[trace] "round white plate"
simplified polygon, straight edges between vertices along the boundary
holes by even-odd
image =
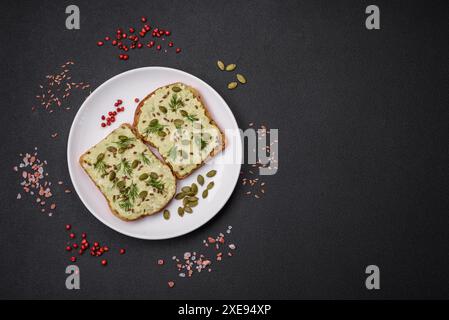
[[[238,131],[237,123],[229,107],[220,95],[211,87],[203,81],[196,77],[180,70],[162,67],[147,67],[128,71],[111,78],[96,89],[85,101],[77,113],[71,127],[68,142],[67,154],[69,171],[75,190],[84,204],[93,215],[106,225],[119,232],[132,237],[144,239],[167,239],[186,234],[200,227],[216,215],[228,200],[234,189],[239,177],[242,158],[242,144]],[[185,214],[183,218],[178,216],[177,211],[180,201],[173,199],[167,208],[171,212],[171,219],[165,220],[160,213],[131,222],[122,221],[112,214],[104,197],[78,163],[79,157],[88,149],[97,143],[124,122],[132,123],[136,106],[135,97],[141,99],[157,88],[175,82],[183,82],[197,89],[202,97],[211,115],[225,133],[227,142],[226,149],[187,178],[182,180],[178,180],[178,189],[195,181],[198,174],[204,175],[211,169],[217,170],[217,175],[211,179],[215,182],[215,186],[209,193],[208,199],[200,199],[198,206],[194,208],[193,214]],[[122,99],[125,107],[125,112],[119,113],[114,124],[105,128],[100,127],[101,116],[114,109],[113,104],[118,99]]]

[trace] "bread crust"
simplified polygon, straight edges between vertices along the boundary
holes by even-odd
[[[215,126],[217,127],[221,135],[221,139],[222,143],[211,151],[206,159],[205,159],[194,168],[187,174],[183,176],[179,175],[173,168],[167,160],[165,156],[159,153],[172,172],[176,177],[176,178],[181,180],[186,178],[199,168],[203,166],[207,162],[221,151],[225,149],[226,145],[226,138],[222,130],[212,117],[206,105],[202,99],[198,91],[194,88],[190,86],[183,84],[189,89],[198,100],[204,108],[205,114],[210,120],[214,121]],[[158,88],[153,91],[140,101],[135,111],[133,125],[135,128],[136,133],[140,139],[155,148],[158,149],[153,143],[145,139],[145,137],[141,135],[137,129],[138,123],[140,118],[141,110],[146,101],[154,95],[156,91],[162,88],[167,88],[173,85],[178,84],[181,82],[175,82]]]
[[[177,187],[177,183],[176,178],[174,182],[175,184],[175,192],[165,205],[156,211],[150,213],[146,213],[139,216],[133,219],[129,219],[120,215],[118,211],[114,209],[111,202],[103,192],[97,183],[94,179],[84,167],[83,164],[84,158],[87,154],[87,153],[92,147],[80,156],[79,161],[80,165],[90,178],[95,185],[100,191],[105,198],[111,211],[115,216],[124,221],[134,221],[138,220],[147,216],[153,215],[160,212],[168,206],[173,199],[176,194]],[[138,139],[139,137],[136,130],[128,123],[124,123],[119,126],[125,126],[129,128]],[[114,132],[108,133],[108,135],[95,145],[96,146],[102,142],[105,139],[110,136]],[[157,159],[157,157],[148,147],[148,151],[151,152]],[[168,165],[166,163],[162,162],[164,165]],[[171,166],[168,166],[170,169],[171,170]]]

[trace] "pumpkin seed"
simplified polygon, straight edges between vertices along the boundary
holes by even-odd
[[[197,180],[197,181],[202,187],[204,184],[204,177],[202,175],[198,175]]]
[[[207,198],[208,194],[208,190],[207,189],[202,192],[202,197],[203,199]]]
[[[185,206],[184,207],[184,211],[191,214],[192,212],[193,214],[193,211],[191,207],[187,205]]]
[[[238,81],[243,84],[245,84],[247,81],[245,77],[241,74],[237,74],[236,76]]]
[[[188,205],[190,207],[196,207],[198,204],[198,199],[197,201],[189,202]]]
[[[118,140],[125,141],[129,139],[128,137],[124,135],[120,135],[118,138],[120,139]]]
[[[126,182],[122,180],[118,182],[117,185],[118,188],[121,189],[125,187],[126,183]]]
[[[225,68],[225,66],[223,62],[219,60],[218,59],[217,64],[218,68],[223,71]]]
[[[192,183],[191,187],[191,191],[196,195],[198,191],[198,188],[196,184],[194,183]]]
[[[158,177],[157,173],[153,172],[151,172],[150,175],[151,178],[155,180],[159,178]]]
[[[114,147],[112,146],[108,146],[110,147],[107,147],[107,149],[109,152],[116,153],[117,151],[118,150]]]
[[[190,196],[186,198],[188,202],[198,202],[199,199],[195,196]]]
[[[170,214],[169,209],[168,211],[167,209],[163,211],[163,216],[165,220],[169,220],[170,218]]]
[[[158,119],[154,119],[150,121],[150,126],[156,126],[158,123]]]
[[[138,160],[134,160],[132,163],[132,168],[135,169],[140,163],[140,161]]]
[[[163,131],[158,131],[158,136],[163,137],[167,136],[165,135],[167,134]]]
[[[159,106],[159,110],[163,113],[166,114],[167,112],[167,108],[163,106]]]
[[[118,153],[122,154],[123,153],[126,151],[126,148],[122,147],[120,149],[119,147]]]
[[[187,117],[188,115],[188,113],[184,110],[180,110],[180,114],[184,117]]]
[[[111,171],[109,175],[109,180],[112,181],[115,179],[116,175],[115,171]]]
[[[182,217],[184,216],[184,208],[182,207],[178,207],[178,215]]]
[[[191,188],[187,186],[184,187],[183,188],[182,186],[181,191],[185,193],[189,193],[191,190]]]
[[[210,190],[214,187],[214,182],[213,181],[211,182],[207,185],[207,189]]]
[[[179,193],[175,196],[175,199],[179,200],[183,199],[186,195],[185,193],[181,192]]]
[[[104,153],[100,153],[99,155],[98,153],[97,160],[98,161],[100,161],[104,159],[105,155]]]
[[[147,191],[143,191],[139,193],[139,196],[142,200],[143,201],[146,197],[148,194],[148,192]]]
[[[179,128],[180,127],[184,124],[184,121],[180,119],[175,119],[173,122],[175,126],[175,127]]]
[[[225,68],[226,71],[231,71],[235,70],[237,66],[235,65],[237,64],[228,64]]]
[[[216,170],[212,170],[210,171],[205,175],[208,177],[214,177],[216,175],[217,171]]]
[[[229,83],[227,87],[231,90],[236,88],[238,84],[237,82],[232,82],[230,83]]]
[[[188,204],[189,203],[188,198],[189,197],[185,197],[183,200],[183,204],[184,206]]]
[[[143,173],[145,174],[141,174],[139,177],[139,181],[140,179],[142,181],[147,179],[149,175],[147,173]]]
[[[173,86],[172,89],[174,92],[180,92],[181,90],[182,89],[177,86]]]

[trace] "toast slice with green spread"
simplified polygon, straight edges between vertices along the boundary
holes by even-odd
[[[156,157],[143,142],[139,139],[134,130],[129,124],[123,124],[105,138],[82,155],[79,160],[80,164],[105,197],[112,212],[119,218],[126,221],[135,220],[159,212],[168,204],[175,194],[176,190],[176,180],[169,167]]]
[[[210,115],[198,92],[188,85],[181,83],[175,83],[156,89],[140,102],[135,112],[134,123],[137,133],[143,140],[156,148],[165,161],[170,167],[177,178],[182,179],[189,175],[206,161],[217,154],[225,148],[225,136]]]

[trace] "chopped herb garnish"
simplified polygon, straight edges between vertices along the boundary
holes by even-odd
[[[178,97],[176,93],[174,93],[170,101],[169,106],[173,112],[176,112],[180,107],[184,106],[184,101],[183,103],[182,99],[178,99]]]

